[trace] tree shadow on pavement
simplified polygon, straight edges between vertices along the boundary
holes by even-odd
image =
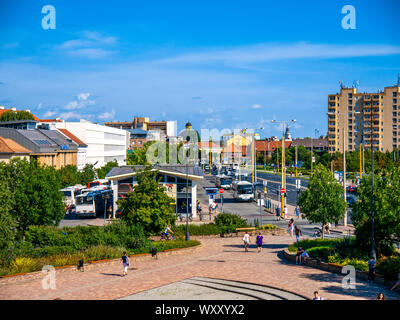
[[[328,293],[346,295],[353,297],[363,298],[368,299],[375,299],[379,292],[383,292],[387,299],[393,299],[400,300],[400,295],[394,294],[388,290],[389,288],[383,286],[378,284],[370,284],[367,282],[361,281],[357,281],[355,289],[346,289],[342,287],[342,280],[345,275],[342,275],[325,271],[321,275],[320,273],[308,274],[301,274],[300,277],[312,280],[320,284],[320,289],[321,289]],[[328,281],[331,285],[323,286],[324,281],[326,284]],[[336,285],[332,285],[333,282]]]
[[[116,276],[121,277],[124,275],[120,274],[108,273],[100,273],[103,275],[112,276]]]

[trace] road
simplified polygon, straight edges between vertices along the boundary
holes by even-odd
[[[254,224],[255,219],[260,219],[260,209],[254,201],[250,202],[238,202],[234,199],[231,190],[225,190],[223,194],[223,198],[222,202],[219,194],[215,197],[218,204],[219,211],[222,211],[226,213],[231,213],[239,215],[245,219],[250,223]],[[205,194],[204,187],[215,187],[213,176],[205,176],[203,180],[198,183],[198,199],[204,204],[208,203],[208,198]],[[312,237],[314,234],[314,228],[321,226],[317,224],[310,224],[306,219],[298,219],[295,223],[302,231],[303,235]],[[281,228],[287,228],[289,222],[284,220],[277,221],[274,214],[262,213],[262,224],[269,224],[276,225]],[[325,235],[329,238],[343,237],[342,234],[332,232],[331,235]]]

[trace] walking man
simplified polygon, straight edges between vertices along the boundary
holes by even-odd
[[[295,208],[295,214],[298,220],[300,217],[300,210],[298,204]]]
[[[281,211],[280,213],[281,210],[279,206],[277,207],[276,208],[276,213],[277,221],[279,221],[281,217]]]
[[[376,264],[375,259],[376,258],[372,257],[371,258],[368,262],[369,271],[368,278],[369,283],[370,281],[374,282],[375,280],[375,268]]]
[[[244,244],[245,252],[248,252],[248,248],[250,241],[250,236],[247,231],[246,231],[243,238]]]
[[[263,237],[260,232],[259,234],[256,238],[256,240],[258,248],[258,253],[260,253],[262,248],[263,241]]]
[[[128,269],[129,265],[129,259],[127,255],[126,256],[126,252],[123,252],[123,255],[121,261],[123,265],[123,276],[126,276],[127,274]]]

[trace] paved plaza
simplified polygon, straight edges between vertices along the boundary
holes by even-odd
[[[0,279],[0,299],[120,299],[126,297],[126,299],[144,298],[151,299],[180,299],[177,288],[184,288],[188,294],[187,299],[228,299],[233,298],[248,299],[255,296],[259,299],[292,299],[302,297],[311,298],[314,290],[318,290],[324,299],[374,299],[378,292],[383,292],[388,299],[399,299],[400,295],[389,291],[380,285],[357,282],[356,290],[343,289],[341,285],[342,276],[305,266],[298,266],[282,258],[282,250],[294,240],[288,236],[265,236],[265,245],[259,254],[253,242],[248,253],[244,252],[241,237],[225,238],[200,238],[202,245],[194,250],[185,250],[168,255],[160,254],[158,259],[139,259],[131,258],[131,266],[128,276],[122,277],[122,266],[119,260],[95,264],[83,272],[77,272],[74,268],[56,271],[56,289],[43,289],[41,277],[34,279],[24,276]],[[163,295],[156,294],[163,291]]]

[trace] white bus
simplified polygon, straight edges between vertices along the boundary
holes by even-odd
[[[232,189],[234,198],[238,201],[252,201],[254,198],[254,189],[253,184],[247,181],[234,181],[232,184]]]
[[[76,198],[80,193],[81,195],[82,191],[85,187],[81,185],[77,185],[75,186],[71,186],[61,189],[62,194],[63,192],[64,197],[63,201],[66,206],[68,207],[72,206],[72,207],[76,206]]]
[[[113,193],[112,189],[95,187],[90,189],[86,189],[81,195],[77,196],[76,205],[76,214],[79,218],[84,217],[91,217],[95,218],[99,216],[105,216],[107,208],[113,205]]]

